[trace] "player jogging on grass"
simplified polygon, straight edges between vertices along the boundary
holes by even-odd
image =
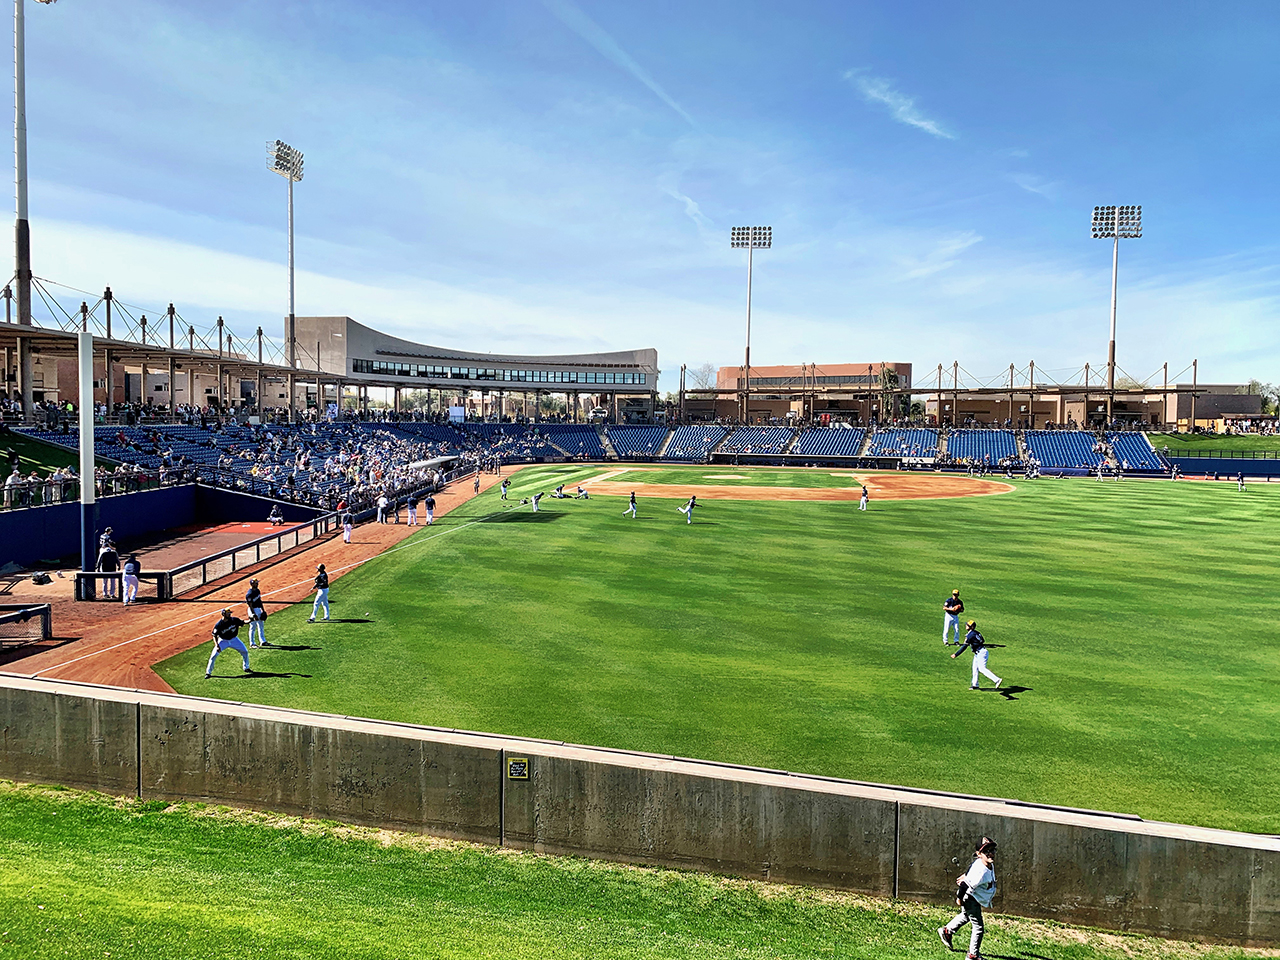
[[[214,647],[207,665],[205,679],[211,678],[215,662],[220,652],[227,647],[236,650],[242,655],[244,673],[252,673],[247,649],[244,644],[238,637],[238,629],[244,625],[244,621],[233,616],[230,608],[224,608],[221,613],[221,617],[212,630]]]
[[[994,866],[997,844],[988,837],[983,837],[977,845],[973,863],[964,875],[958,878],[956,903],[961,908],[959,914],[937,932],[941,940],[950,951],[954,933],[967,923],[972,924],[969,950],[967,956],[971,960],[981,960],[980,950],[985,931],[982,910],[991,906],[997,888]]]
[[[265,636],[265,622],[267,614],[259,586],[259,580],[255,578],[249,581],[249,589],[246,593],[246,604],[249,616],[249,646],[268,646]],[[255,634],[258,640],[255,644]]]
[[[987,667],[989,652],[982,635],[977,629],[976,621],[971,620],[966,623],[967,631],[965,639],[958,650],[951,655],[952,659],[959,657],[966,647],[972,649],[974,657],[972,675],[971,690],[979,690],[979,674],[983,675],[994,681],[996,689],[1001,685],[1002,679],[990,671]]]
[[[329,581],[325,566],[322,562],[317,567],[317,573],[314,579],[314,585],[316,593],[313,605],[313,612],[307,623],[315,623],[316,615],[320,608],[324,608],[324,620],[329,622],[330,614],[328,595]]]
[[[630,513],[633,519],[637,517],[637,509],[636,496],[634,490],[630,494],[629,507],[624,511],[624,515]]]

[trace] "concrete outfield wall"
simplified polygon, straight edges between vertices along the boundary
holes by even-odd
[[[1210,475],[1216,472],[1223,478],[1222,482],[1234,480],[1239,473],[1243,472],[1247,478],[1268,477],[1280,477],[1280,459],[1185,457],[1169,456],[1170,462],[1178,465],[1184,475],[1193,476]]]
[[[691,868],[839,888],[948,905],[977,838],[989,834],[1001,843],[996,911],[1168,936],[1262,945],[1280,945],[1280,839],[1070,811],[545,742],[506,738],[0,674],[0,776],[166,799],[198,799],[566,854]],[[527,780],[510,777],[508,764],[519,757]]]

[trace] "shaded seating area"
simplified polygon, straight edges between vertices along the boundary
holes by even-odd
[[[860,454],[867,432],[865,428],[841,425],[824,427],[811,427],[800,434],[791,450],[792,455],[823,457],[854,457]]]
[[[869,455],[877,457],[904,457],[933,458],[937,456],[939,439],[938,430],[926,428],[897,429],[879,430],[872,437]]]

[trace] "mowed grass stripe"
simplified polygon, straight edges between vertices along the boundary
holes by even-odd
[[[487,491],[397,554],[373,561],[334,584],[335,616],[374,622],[306,626],[307,604],[270,618],[272,639],[318,649],[255,652],[255,668],[307,677],[203,680],[204,646],[161,665],[160,672],[177,690],[316,710],[658,752],[868,780],[1134,813],[1150,818],[1269,833],[1280,832],[1280,771],[1274,733],[1280,714],[1273,687],[1280,663],[1273,631],[1272,559],[1280,545],[1280,486],[1237,494],[1233,485],[1040,480],[998,497],[874,503],[865,514],[852,503],[712,501],[687,526],[672,500],[641,499],[639,520],[624,517],[625,498],[543,502],[539,515]],[[991,668],[1023,693],[969,692],[970,659],[952,661],[941,643],[941,601],[952,587],[961,587],[968,611],[992,643]],[[576,466],[518,472],[510,495],[517,499],[590,469]],[[426,538],[489,514],[494,516],[448,537]],[[694,483],[707,468],[692,467],[683,476]]]

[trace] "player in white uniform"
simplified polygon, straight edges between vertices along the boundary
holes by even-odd
[[[136,602],[141,566],[136,554],[131,554],[125,561],[122,568],[123,604],[128,605]]]
[[[328,601],[329,580],[325,565],[322,563],[317,566],[317,573],[314,579],[316,593],[313,605],[313,612],[307,623],[314,623],[317,614],[322,606],[324,610],[324,621],[330,620],[329,599]]]
[[[267,614],[261,592],[259,588],[259,580],[255,578],[249,581],[250,587],[246,594],[246,604],[249,616],[249,646],[268,646],[265,636],[265,622]],[[255,635],[258,640],[255,644]]]
[[[957,588],[944,603],[944,617],[943,644],[948,646],[951,642],[950,638],[952,630],[954,630],[955,643],[960,645],[962,634],[959,615],[964,612],[964,605],[960,597],[960,592]]]
[[[539,512],[539,501],[545,496],[545,492],[539,492],[530,499],[534,513]]]
[[[637,512],[636,496],[633,490],[630,494],[629,507],[624,511],[624,515],[630,513],[633,519],[637,516]]]
[[[862,485],[861,490],[859,509],[865,512],[869,499],[869,492],[866,486]]]
[[[508,500],[508,492],[510,484],[509,478],[504,478],[501,483],[501,500]]]
[[[959,914],[937,932],[941,940],[950,950],[954,933],[967,923],[972,923],[970,945],[967,956],[971,960],[981,960],[980,950],[985,930],[983,921],[982,908],[991,906],[997,887],[993,866],[998,844],[984,836],[978,844],[973,863],[965,874],[957,879],[958,889],[956,903],[961,908]]]
[[[238,636],[239,627],[244,625],[244,621],[234,617],[230,608],[222,609],[220,620],[213,627],[214,648],[207,664],[205,679],[209,679],[219,653],[226,648],[237,650],[242,656],[244,673],[252,673],[247,649]]]
[[[971,648],[974,656],[973,663],[971,690],[979,690],[979,674],[983,675],[994,681],[997,688],[1001,685],[1002,679],[990,671],[987,666],[989,653],[983,637],[977,629],[976,621],[971,620],[966,623],[967,632],[965,639],[958,650],[950,656],[954,659],[959,657],[966,647]]]
[[[425,498],[424,503],[427,519],[427,525],[433,525],[434,521],[434,514],[436,502],[432,494],[428,493]]]
[[[697,504],[696,495],[692,495],[685,505],[677,508],[678,510],[686,515],[687,523],[691,525],[693,512]]]
[[[344,510],[341,516],[344,543],[350,544],[353,525],[353,517],[349,510]]]
[[[408,498],[408,525],[418,525],[417,514],[418,499],[416,494],[411,493]]]

